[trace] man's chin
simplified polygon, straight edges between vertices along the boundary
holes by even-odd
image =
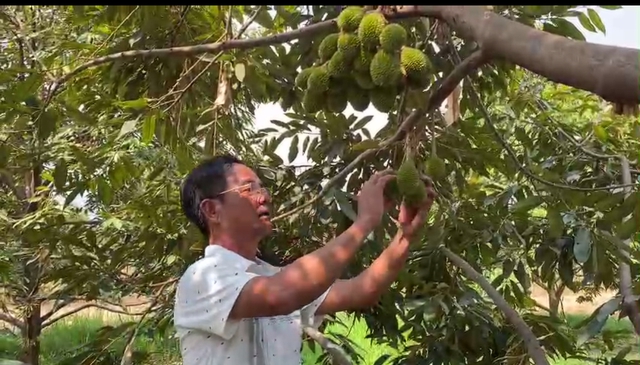
[[[260,221],[262,228],[264,229],[265,235],[270,235],[273,230],[273,224],[270,219],[265,218],[261,218]]]

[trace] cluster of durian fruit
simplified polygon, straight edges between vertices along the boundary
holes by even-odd
[[[305,91],[302,102],[306,112],[313,113],[322,110],[336,113],[343,112],[349,102],[355,111],[364,111],[371,103],[378,111],[386,113],[392,109],[403,86],[424,89],[429,81],[428,71],[431,65],[426,55],[418,49],[406,46],[408,39],[408,34],[404,27],[398,24],[389,22],[382,13],[377,11],[366,13],[363,7],[350,6],[342,10],[336,21],[341,32],[327,35],[318,47],[318,60],[315,65],[302,70],[296,78],[295,85]]]

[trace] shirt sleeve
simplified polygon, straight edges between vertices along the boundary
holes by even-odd
[[[300,312],[301,323],[306,326],[316,329],[321,325],[324,319],[324,315],[315,315],[318,309],[325,299],[331,289],[331,287],[326,291],[318,298],[301,309]]]
[[[218,262],[218,264],[198,267],[192,267],[185,273],[178,286],[174,315],[174,325],[185,329],[199,330],[216,335],[228,340],[235,334],[241,321],[229,319],[229,315],[241,291],[247,282],[258,275],[248,273],[235,265]]]

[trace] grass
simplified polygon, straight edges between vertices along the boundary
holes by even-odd
[[[51,365],[63,359],[89,341],[95,336],[97,330],[107,322],[111,324],[123,321],[124,318],[106,318],[95,314],[77,315],[68,320],[59,322],[44,330],[41,339],[42,365]],[[360,321],[346,320],[347,327],[338,324],[330,326],[329,331],[348,336],[359,347],[364,359],[363,364],[373,364],[378,357],[384,354],[393,354],[394,350],[387,346],[376,344],[365,338],[367,331],[366,324]],[[147,363],[158,365],[172,365],[181,363],[177,344],[174,338],[139,338],[135,348],[151,353],[151,357]],[[621,348],[636,341],[630,324],[628,320],[619,321],[610,317],[603,331],[619,332],[623,334],[624,340],[616,343],[616,348]],[[15,358],[19,347],[19,339],[10,335],[0,333],[0,358]],[[322,350],[317,347],[315,353],[305,345],[303,352],[305,365],[314,365]],[[558,360],[553,365],[571,365],[586,364],[580,360]],[[576,323],[585,317],[575,315],[569,317],[569,322]],[[117,343],[116,348],[122,348],[124,343]]]

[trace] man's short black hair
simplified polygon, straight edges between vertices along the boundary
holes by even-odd
[[[204,236],[208,237],[209,233],[207,224],[200,210],[200,204],[205,199],[212,199],[227,189],[227,172],[233,164],[244,164],[241,160],[231,155],[226,154],[213,157],[202,162],[187,175],[181,187],[181,203],[183,212],[190,221],[195,224]]]

